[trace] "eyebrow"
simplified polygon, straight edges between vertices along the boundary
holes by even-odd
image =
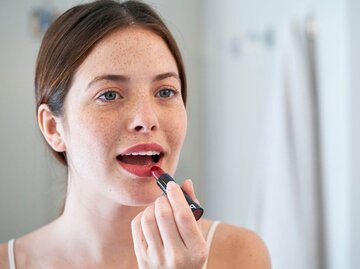
[[[154,77],[153,81],[160,81],[165,79],[168,78],[172,77],[176,79],[180,82],[180,79],[178,74],[173,72],[168,72],[166,73],[160,74]]]
[[[125,75],[111,74],[107,74],[105,75],[101,75],[96,77],[88,83],[87,89],[88,89],[94,84],[97,82],[105,80],[106,81],[125,82],[126,82],[130,81],[130,77]],[[154,81],[159,81],[163,80],[167,78],[171,78],[172,77],[176,79],[180,82],[180,79],[178,74],[174,72],[167,72],[165,73],[159,74],[154,77],[153,80]]]
[[[97,82],[104,80],[107,81],[124,82],[127,82],[131,79],[127,76],[114,74],[107,74],[105,75],[101,75],[96,77],[88,83],[87,89],[88,89],[94,84]]]

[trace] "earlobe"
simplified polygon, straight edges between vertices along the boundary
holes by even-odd
[[[64,134],[63,133],[63,128],[59,118],[54,115],[47,104],[41,104],[38,109],[38,121],[39,127],[44,137],[48,143],[55,151],[60,152],[64,152],[66,149],[65,144],[63,138]]]

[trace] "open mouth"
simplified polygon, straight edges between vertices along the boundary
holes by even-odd
[[[121,154],[116,157],[118,161],[119,161],[124,164],[134,165],[139,166],[150,166],[158,164],[164,155],[163,153],[155,151],[141,151],[139,152],[134,152],[127,154]]]

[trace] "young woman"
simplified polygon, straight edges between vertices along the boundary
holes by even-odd
[[[203,219],[196,221],[178,185],[169,183],[167,187],[167,196],[163,195],[151,175],[150,169],[155,164],[170,174],[174,173],[185,136],[187,123],[185,107],[187,87],[184,68],[180,53],[172,35],[156,13],[146,4],[135,1],[119,3],[108,0],[103,0],[77,6],[67,11],[54,22],[45,35],[38,56],[35,80],[38,122],[43,135],[54,154],[68,169],[68,187],[64,209],[61,215],[51,223],[29,234],[0,246],[0,268],[37,268],[187,268],[270,268],[267,250],[257,235],[244,229]],[[191,180],[186,180],[182,187],[192,198],[196,200]]]

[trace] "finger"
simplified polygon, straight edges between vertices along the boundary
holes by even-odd
[[[182,238],[185,244],[188,248],[195,247],[199,242],[202,244],[204,240],[200,229],[188,204],[185,199],[185,198],[181,189],[177,184],[173,182],[169,182],[167,185],[167,196],[170,204],[172,208],[177,227]]]
[[[163,243],[165,249],[169,248],[185,246],[184,244],[178,230],[176,222],[174,218],[173,211],[168,200],[166,196],[163,196],[158,198],[155,202],[155,215],[160,234],[162,239]]]
[[[151,205],[145,209],[142,215],[141,220],[141,224],[142,230],[148,246],[147,253],[148,257],[150,257],[155,260],[156,264],[162,264],[163,260],[163,244],[158,226],[156,221],[155,214],[155,206]]]
[[[196,197],[194,190],[193,183],[191,179],[186,179],[183,183],[182,187],[181,187],[193,200],[195,202],[200,205],[199,201]]]
[[[135,253],[138,261],[139,263],[143,263],[141,261],[145,260],[147,253],[147,243],[142,230],[141,223],[142,212],[136,216],[132,221],[131,224],[131,228],[134,246]]]

